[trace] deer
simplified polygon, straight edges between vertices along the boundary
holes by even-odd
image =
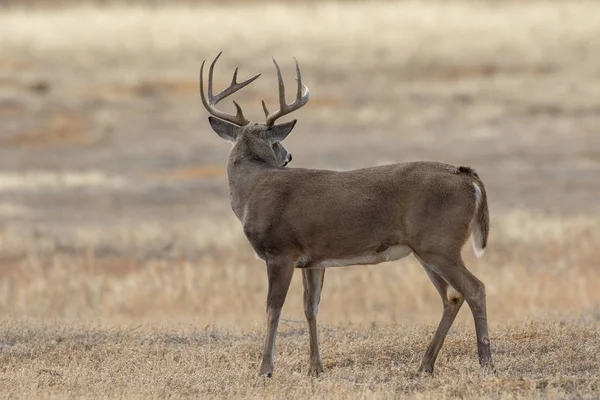
[[[294,168],[287,168],[293,157],[282,144],[296,124],[297,120],[275,124],[278,119],[308,104],[311,92],[303,82],[298,62],[295,58],[297,88],[295,99],[290,105],[286,102],[284,81],[278,63],[273,59],[278,81],[279,109],[270,113],[263,99],[262,105],[266,119],[265,123],[251,122],[244,117],[241,107],[234,101],[236,115],[215,109],[217,103],[255,81],[261,74],[257,74],[242,82],[237,81],[238,67],[234,71],[231,85],[213,95],[213,69],[222,52],[216,56],[209,68],[207,94],[204,93],[204,59],[200,69],[200,94],[202,103],[210,115],[209,124],[217,135],[232,144],[227,163],[227,171],[231,208],[241,223],[245,236],[259,258],[265,261],[268,281],[266,308],[266,332],[259,376],[273,377],[276,334],[282,310],[295,268],[302,271],[304,311],[308,326],[310,359],[308,375],[317,376],[325,371],[319,348],[317,319],[326,268],[383,263],[414,255],[439,293],[443,304],[443,314],[419,367],[418,372],[433,374],[435,360],[464,301],[469,305],[474,319],[479,362],[485,371],[494,371],[488,331],[485,285],[467,269],[461,256],[461,249],[472,235],[475,254],[480,257],[486,248],[489,231],[489,216],[485,186],[475,171],[469,167],[426,161],[400,163],[346,171]]]

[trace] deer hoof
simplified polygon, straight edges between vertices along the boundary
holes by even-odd
[[[261,365],[259,376],[263,376],[268,378],[272,378],[273,370],[274,369],[272,365],[267,365]]]
[[[434,370],[434,369],[433,365],[423,365],[419,368],[418,372],[422,374],[432,375]]]
[[[481,362],[481,365],[485,373],[490,374],[495,374],[496,372],[496,370],[494,364],[491,360],[485,360]]]
[[[309,366],[308,375],[308,376],[319,377],[319,375],[324,373],[325,371],[324,367],[323,367],[322,363],[318,363],[316,364],[312,364]]]

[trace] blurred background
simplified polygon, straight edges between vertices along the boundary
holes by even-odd
[[[230,146],[211,131],[198,94],[199,66],[222,50],[215,77],[217,91],[229,84],[234,67],[240,66],[240,80],[262,71],[262,77],[235,96],[249,119],[263,121],[260,99],[272,106],[277,102],[276,77],[270,56],[276,56],[288,85],[293,85],[295,56],[313,96],[307,106],[293,114],[300,121],[284,144],[295,155],[291,167],[346,169],[417,160],[434,160],[476,168],[486,185],[492,219],[489,247],[483,259],[475,259],[469,245],[463,253],[468,266],[487,286],[490,322],[562,316],[599,320],[600,314],[600,2],[526,1],[344,1],[334,2],[34,1],[0,1],[0,315],[112,321],[193,320],[204,325],[246,327],[263,326],[266,291],[266,266],[255,257],[231,211],[225,166]],[[441,308],[438,293],[413,258],[384,265],[327,270],[320,320],[324,324],[437,322]],[[296,275],[284,311],[285,321],[303,321],[301,279]],[[460,316],[463,322],[471,318],[465,307]],[[230,100],[222,106],[232,112]]]

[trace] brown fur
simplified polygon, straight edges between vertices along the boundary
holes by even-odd
[[[330,258],[348,258],[368,252],[382,251],[393,245],[404,244],[417,253],[449,248],[459,251],[469,236],[469,226],[475,211],[474,176],[453,174],[455,167],[441,163],[423,162],[390,165],[345,172],[299,169],[267,168],[249,161],[241,175],[252,178],[244,183],[255,188],[243,202],[248,211],[244,215],[244,232],[259,255],[265,260],[285,251],[308,257],[309,262]]]

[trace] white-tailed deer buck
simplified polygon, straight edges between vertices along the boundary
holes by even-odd
[[[318,374],[324,371],[318,345],[316,320],[326,268],[363,264],[373,264],[400,259],[413,253],[420,262],[442,298],[443,314],[440,323],[420,365],[419,371],[433,372],[434,364],[445,338],[464,300],[469,304],[474,318],[480,364],[487,369],[493,369],[486,313],[485,286],[465,266],[461,257],[461,249],[472,233],[476,255],[482,255],[490,227],[485,187],[473,169],[434,162],[410,162],[343,172],[294,168],[284,168],[293,157],[281,144],[294,127],[296,120],[275,125],[277,119],[305,105],[311,95],[304,84],[296,61],[297,85],[296,100],[290,104],[286,103],[283,79],[277,63],[273,60],[277,71],[280,109],[270,114],[263,100],[266,123],[251,123],[245,118],[239,105],[234,102],[237,112],[234,116],[215,109],[218,102],[254,81],[260,74],[242,82],[237,82],[237,67],[230,86],[217,94],[213,94],[213,70],[221,52],[209,68],[207,97],[203,87],[203,61],[200,73],[200,90],[202,102],[210,114],[209,121],[214,131],[223,139],[233,143],[227,167],[232,209],[242,224],[244,233],[259,257],[266,261],[268,280],[267,311],[267,331],[259,374],[272,376],[276,333],[281,312],[295,267],[302,270],[304,290],[304,308],[310,335],[310,361],[309,374]]]

